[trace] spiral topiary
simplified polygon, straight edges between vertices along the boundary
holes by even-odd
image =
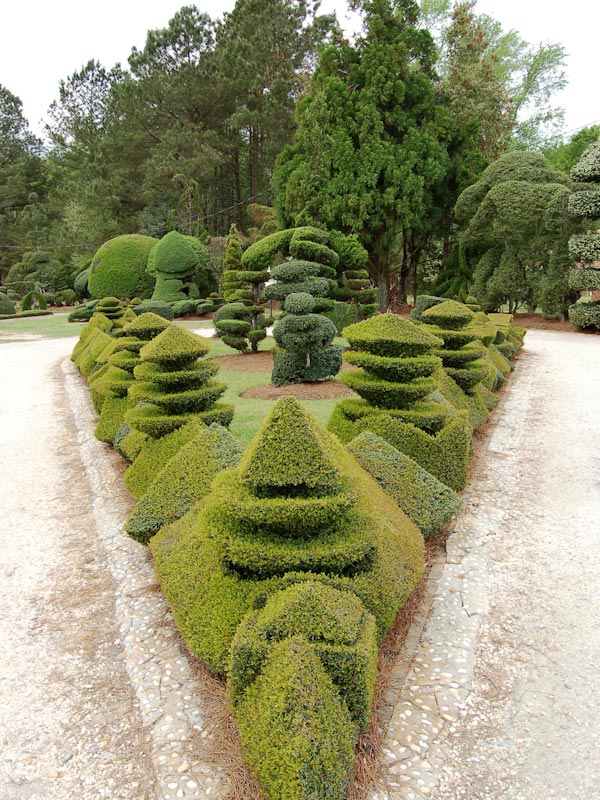
[[[216,403],[226,389],[225,384],[210,380],[219,369],[214,361],[202,358],[208,353],[209,346],[203,338],[176,325],[172,324],[140,350],[141,363],[134,368],[135,382],[129,390],[129,399],[137,405],[126,413],[126,420],[132,427],[154,438],[159,438],[175,430],[197,416],[207,423],[216,422],[228,426],[233,416],[233,406]]]

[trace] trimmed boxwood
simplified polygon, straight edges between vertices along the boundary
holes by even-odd
[[[192,505],[208,493],[214,476],[220,471],[235,466],[241,457],[242,448],[225,427],[213,425],[209,428],[204,427],[198,428],[192,439],[185,444],[164,466],[134,509],[126,525],[127,532],[136,540],[145,543],[165,524],[173,522],[185,514]]]
[[[231,641],[244,615],[274,591],[299,582],[319,580],[334,588],[353,592],[376,618],[379,637],[387,631],[396,613],[419,580],[423,570],[423,540],[419,531],[334,437],[329,434],[291,397],[278,401],[236,470],[219,473],[201,509],[195,508],[179,521],[165,527],[150,541],[158,574],[177,625],[191,651],[219,673],[227,670]],[[312,519],[323,522],[301,537],[290,535],[296,523],[301,526],[312,504],[321,508],[328,498],[335,510],[332,524],[317,511]],[[270,518],[272,500],[288,501],[283,528],[262,530],[261,513]],[[304,547],[305,563],[310,559],[311,569],[288,572],[281,559],[288,544],[288,562],[299,566],[298,549]],[[353,499],[348,510],[342,514],[338,501],[340,494]],[[233,562],[246,560],[250,552],[253,560],[240,567]],[[344,534],[350,546],[343,546]],[[259,540],[262,547],[251,548]]]
[[[143,448],[134,462],[127,470],[124,475],[124,482],[126,487],[134,497],[141,498],[171,458],[186,444],[205,428],[205,424],[196,417],[195,419],[171,433],[157,440],[151,439],[147,440]]]
[[[349,780],[354,760],[354,727],[348,711],[314,649],[301,635],[281,641],[273,646],[266,657],[264,669],[245,694],[236,710],[241,740],[248,764],[259,780],[267,800],[342,800]]]
[[[398,505],[419,528],[426,538],[444,526],[460,508],[462,504],[460,497],[451,489],[383,439],[370,432],[365,432],[356,437],[348,446],[349,451],[355,456],[362,467],[377,480],[381,487],[392,496]]]
[[[570,306],[568,312],[571,323],[581,328],[593,328],[600,329],[600,302],[580,302]]]
[[[0,315],[12,315],[16,313],[16,310],[14,304],[4,292],[0,292]]]

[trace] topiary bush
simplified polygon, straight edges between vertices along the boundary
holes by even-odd
[[[569,274],[569,288],[592,293],[569,307],[568,313],[571,323],[581,328],[600,328],[600,232],[594,223],[587,232],[573,235],[569,241],[569,254],[577,262],[576,267]],[[572,169],[571,176],[574,181],[585,185],[586,190],[573,193],[569,199],[569,212],[573,216],[592,221],[600,220],[600,139],[585,150],[579,161]]]
[[[133,308],[135,315],[141,315],[150,312],[160,316],[167,320],[172,321],[174,318],[174,311],[172,306],[168,303],[163,301],[145,300],[135,305]]]
[[[15,307],[13,303],[9,298],[6,293],[0,291],[0,315],[12,315],[16,313]]]
[[[423,539],[418,530],[341,445],[291,397],[277,402],[237,468],[216,475],[210,494],[178,521],[161,529],[150,541],[157,572],[178,627],[192,652],[219,673],[229,672],[232,700],[249,762],[261,779],[266,796],[340,798],[351,770],[353,741],[369,718],[376,661],[376,642],[387,630],[423,572]],[[290,671],[278,656],[296,641],[300,636],[302,657],[311,670]],[[299,722],[293,709],[302,709],[303,730],[291,741],[288,729]],[[275,708],[287,707],[292,696],[295,700],[288,716],[272,715]],[[274,726],[270,740],[256,743],[265,726]],[[286,747],[286,763],[282,763],[280,747]],[[328,725],[335,710],[337,725]]]
[[[288,294],[284,304],[285,316],[278,320],[273,329],[273,337],[281,349],[275,351],[271,381],[275,385],[322,381],[335,376],[341,368],[343,347],[331,344],[336,334],[335,324],[322,315],[313,313],[315,302],[312,295],[302,292]]]
[[[257,353],[259,342],[266,338],[266,329],[274,320],[265,316],[263,308],[257,305],[246,305],[239,301],[221,306],[213,317],[217,335],[221,338],[224,343],[242,353],[250,352]]]
[[[24,295],[21,300],[21,311],[28,311],[37,308],[41,310],[47,310],[47,301],[45,296],[40,292],[36,290],[31,290]]]
[[[219,368],[213,361],[204,358],[210,348],[204,339],[176,325],[171,325],[140,350],[141,363],[133,369],[136,381],[130,388],[129,398],[136,406],[127,412],[126,420],[131,427],[155,438],[160,438],[197,417],[208,423],[216,422],[228,426],[233,416],[233,406],[216,403],[226,389],[225,384],[211,380]]]
[[[214,424],[209,427],[201,426],[189,441],[180,448],[165,464],[135,507],[126,525],[126,529],[131,537],[145,544],[166,524],[173,522],[185,514],[190,507],[209,492],[214,476],[223,469],[234,467],[239,462],[243,449],[225,427]]]
[[[342,797],[353,763],[353,744],[357,734],[368,722],[373,694],[377,662],[376,628],[374,619],[354,595],[328,587],[319,582],[307,582],[270,595],[263,609],[248,614],[236,633],[232,646],[229,687],[234,712],[239,723],[242,742],[250,765],[261,780],[267,797]]]
[[[421,534],[347,452],[291,397],[277,402],[236,470],[229,470],[218,475],[200,513],[166,527],[150,542],[161,581],[179,628],[191,651],[219,672],[226,672],[232,638],[241,620],[259,597],[298,582],[318,577],[330,586],[355,593],[377,620],[379,635],[383,635],[422,573],[423,544]],[[190,598],[189,586],[199,587]]]
[[[176,231],[171,231],[162,238],[151,251],[148,261],[148,272],[156,278],[151,300],[156,301],[161,301],[171,304],[181,301],[199,299],[199,290],[195,279],[198,266],[206,264],[208,257],[208,252],[205,246],[195,238],[181,234]]]
[[[146,271],[149,254],[158,241],[152,237],[135,234],[125,234],[110,240],[100,247],[96,253],[89,268],[88,289],[93,299],[112,295],[121,298],[138,296],[143,299],[151,296],[155,280]]]
[[[391,495],[401,509],[420,529],[425,539],[449,522],[463,504],[460,497],[451,489],[383,439],[370,432],[365,432],[356,437],[348,446],[349,451],[355,456],[360,465],[376,479],[381,487]]]

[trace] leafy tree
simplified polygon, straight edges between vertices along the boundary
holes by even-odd
[[[19,260],[25,251],[37,246],[46,239],[48,220],[45,204],[47,188],[47,173],[43,159],[41,142],[29,130],[28,123],[23,115],[21,100],[0,84],[0,243],[0,283],[10,266]]]
[[[582,156],[584,151],[592,144],[596,142],[600,136],[600,125],[595,125],[584,128],[573,135],[568,142],[560,144],[556,144],[552,147],[545,150],[544,155],[549,163],[555,168],[560,170],[568,174]]]
[[[567,177],[548,165],[542,156],[534,153],[514,152],[503,156],[487,168],[480,179],[461,194],[456,207],[456,216],[462,226],[459,238],[460,256],[463,273],[471,276],[471,290],[485,310],[495,310],[506,302],[512,312],[525,303],[533,311],[538,304],[545,282],[558,279],[564,266],[568,240],[573,225],[567,220],[566,209],[572,185]]]
[[[435,223],[435,193],[445,176],[448,166],[447,154],[438,140],[433,80],[434,44],[428,32],[417,28],[418,8],[413,0],[365,0],[352,5],[363,12],[365,32],[353,47],[342,41],[323,50],[307,96],[299,103],[293,146],[284,150],[275,178],[279,212],[286,224],[313,224],[358,235],[369,255],[367,267],[379,290],[379,304],[382,309],[388,306],[390,277],[399,268],[402,298],[406,297],[407,280],[421,252],[423,238]]]

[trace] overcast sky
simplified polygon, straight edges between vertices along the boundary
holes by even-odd
[[[124,66],[133,46],[143,47],[147,30],[164,27],[186,0],[105,0],[101,3],[83,3],[79,0],[2,0],[0,7],[0,83],[22,100],[24,113],[34,131],[39,132],[49,105],[58,96],[58,84],[93,58],[109,68],[119,61]],[[567,49],[569,86],[557,99],[566,110],[566,132],[600,121],[599,59],[597,44],[600,21],[600,3],[596,0],[571,0],[568,4],[538,0],[478,0],[476,10],[495,17],[506,30],[514,28],[530,43],[559,42]],[[234,7],[235,0],[197,0],[195,5],[215,18]],[[343,25],[352,27],[345,0],[322,0],[321,12],[336,10]]]

